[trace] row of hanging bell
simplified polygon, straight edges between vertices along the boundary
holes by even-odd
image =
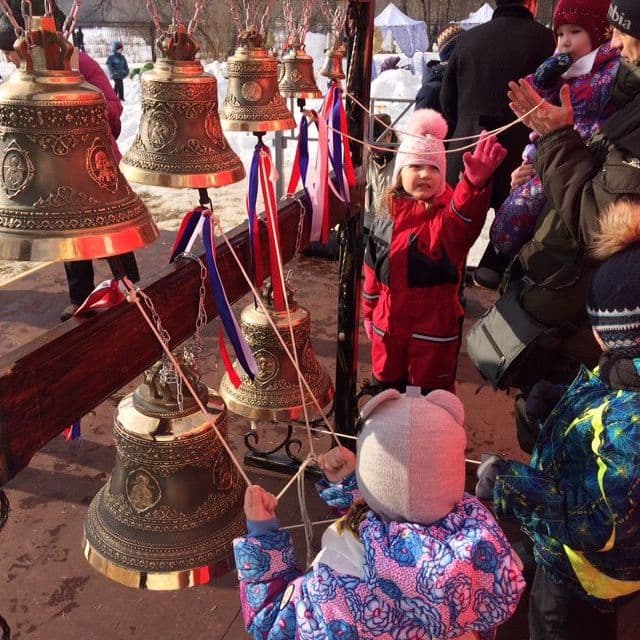
[[[30,30],[16,40],[14,47],[20,59],[20,66],[0,88],[0,259],[35,260],[43,261],[89,259],[111,256],[138,249],[157,238],[158,230],[144,204],[132,190],[119,170],[114,149],[114,142],[109,132],[106,101],[100,90],[85,82],[80,73],[71,68],[72,45],[57,31],[53,16],[33,16]]]
[[[142,101],[142,114],[138,133],[132,146],[122,160],[121,167],[125,176],[134,182],[167,187],[188,188],[222,187],[245,178],[245,171],[240,159],[229,145],[223,133],[218,112],[217,82],[214,76],[205,72],[196,55],[200,47],[182,23],[177,28],[168,30],[157,41],[158,61],[153,69],[141,75]]]
[[[251,381],[237,361],[233,365],[241,381],[240,386],[236,388],[227,373],[220,383],[220,394],[230,411],[252,420],[304,421],[305,416],[297,373],[294,366],[276,335],[262,308],[251,303],[241,311],[240,327],[259,366],[259,372]],[[320,365],[313,350],[310,337],[310,312],[293,299],[292,293],[288,291],[290,312],[295,344],[292,348],[288,313],[275,310],[270,288],[264,287],[261,296],[270,317],[291,354],[295,352],[301,372],[325,416],[333,400],[334,390],[330,377]],[[303,395],[309,419],[314,420],[322,415],[305,386]]]
[[[279,82],[279,88],[282,95],[289,98],[295,98],[301,100],[322,98],[322,93],[316,83],[313,67],[313,58],[305,52],[304,46],[299,43],[293,43],[281,59],[282,70]]]
[[[207,583],[233,568],[232,540],[245,532],[243,509],[244,482],[210,424],[214,423],[221,434],[226,435],[226,408],[223,401],[202,383],[193,363],[183,355],[179,364],[210,415],[211,423],[204,419],[192,395],[185,387],[179,402],[178,381],[163,359],[146,372],[142,384],[118,404],[114,421],[116,460],[111,477],[90,504],[84,527],[84,554],[91,565],[105,576],[126,586],[154,590],[178,589]]]

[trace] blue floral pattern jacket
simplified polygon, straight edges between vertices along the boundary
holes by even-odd
[[[583,368],[543,425],[530,466],[515,462],[506,463],[497,478],[494,493],[495,514],[499,516],[515,516],[533,540],[536,560],[556,582],[563,583],[585,598],[591,596],[600,600],[608,600],[640,591],[640,393],[612,388],[601,379],[598,368],[592,372]],[[640,358],[634,361],[640,386]]]
[[[520,562],[491,514],[475,497],[466,494],[449,515],[429,526],[400,522],[385,522],[370,510],[358,531],[364,548],[363,578],[343,574],[319,561],[305,575],[299,570],[289,532],[281,530],[235,539],[234,544],[244,619],[248,631],[255,640],[363,640],[367,639],[398,640],[473,637],[483,640],[493,638],[497,627],[513,614],[525,586]],[[339,485],[318,482],[321,495],[332,507],[347,508],[358,493],[354,474]]]

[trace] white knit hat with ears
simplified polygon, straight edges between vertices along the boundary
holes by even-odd
[[[465,482],[465,460],[466,434],[464,428],[464,407],[456,396],[444,390],[436,390],[423,397],[418,388],[408,387],[406,395],[394,390],[387,390],[374,397],[363,407],[361,414],[364,424],[358,439],[356,472],[358,485],[363,497],[374,512],[387,519],[430,524],[446,516],[463,497]]]
[[[447,122],[440,113],[431,109],[420,109],[413,112],[407,124],[403,129],[408,135],[403,136],[396,158],[393,177],[394,185],[403,167],[409,165],[428,165],[436,167],[440,171],[441,183],[437,196],[441,195],[446,187],[446,158],[444,142],[448,129]]]

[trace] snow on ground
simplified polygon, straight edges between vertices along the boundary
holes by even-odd
[[[396,125],[400,130],[413,109],[409,103],[389,101],[400,99],[413,101],[421,83],[421,78],[404,69],[383,72],[371,84],[371,95],[375,100],[375,110],[389,113],[394,120],[408,107],[408,112],[401,117]],[[161,229],[177,230],[184,214],[198,204],[197,191],[190,189],[174,189],[143,185],[131,184],[133,188],[145,202]],[[246,178],[238,183],[209,191],[215,209],[220,215],[226,230],[244,221],[246,216],[245,201],[247,182]],[[122,130],[117,143],[123,154],[129,149],[136,135],[141,113],[141,89],[139,75],[132,79],[124,79],[125,101],[123,105]],[[241,132],[226,132],[227,141],[240,157],[245,167],[249,167],[256,140],[254,134]],[[314,66],[317,72],[323,63],[326,35],[309,33],[306,42],[307,51],[314,59]],[[0,284],[37,266],[41,263],[9,261],[0,261]],[[205,70],[217,77],[219,104],[223,102],[227,90],[228,82],[225,76],[226,63],[215,61],[205,65]],[[286,186],[295,153],[295,140],[286,140],[281,178]],[[480,239],[470,255],[470,264],[476,264],[489,238],[486,227]],[[0,74],[6,78],[14,67],[9,63],[1,63]],[[321,100],[307,102],[308,108],[319,109]],[[266,144],[273,146],[274,134],[268,134],[264,139]],[[300,118],[294,104],[289,102],[297,122]],[[317,75],[318,86],[324,89],[325,79]],[[106,43],[115,38],[102,34],[101,39]],[[145,60],[130,63],[131,68],[141,65]],[[297,131],[285,132],[285,136],[295,136]],[[135,51],[144,51],[141,46]],[[104,58],[99,60],[104,66]]]

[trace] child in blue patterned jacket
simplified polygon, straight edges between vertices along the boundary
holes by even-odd
[[[477,496],[494,499],[496,515],[516,517],[533,541],[537,568],[529,603],[530,640],[572,640],[579,638],[618,639],[615,609],[640,592],[640,271],[640,206],[621,201],[601,217],[601,230],[593,256],[606,259],[593,275],[587,306],[594,334],[604,353],[594,371],[582,370],[546,416],[542,416],[542,426],[530,465],[489,458],[480,469]]]
[[[345,448],[337,448],[318,458],[327,479],[319,483],[320,494],[331,506],[349,509],[346,515],[324,531],[322,548],[306,573],[299,571],[289,532],[280,529],[275,516],[276,498],[257,486],[248,487],[244,501],[250,535],[234,541],[243,612],[247,629],[253,637],[267,640],[353,640],[376,637],[382,640],[408,640],[420,638],[455,638],[461,640],[486,640],[494,637],[496,628],[513,614],[524,588],[520,561],[493,518],[476,498],[464,493],[466,436],[463,428],[464,410],[457,397],[441,389],[421,398],[418,388],[409,388],[406,396],[390,388],[369,401],[362,410],[364,425],[358,440],[358,457]]]

